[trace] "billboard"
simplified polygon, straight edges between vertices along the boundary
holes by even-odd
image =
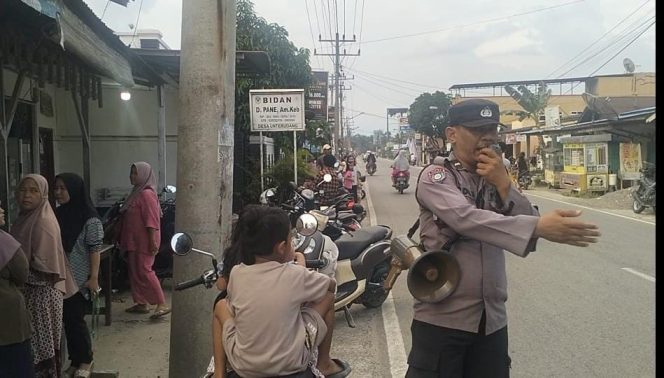
[[[305,130],[304,89],[270,89],[268,90],[249,90],[250,102],[251,132],[298,131]]]
[[[314,115],[311,119],[319,121],[328,121],[328,72],[324,71],[312,71],[312,75],[313,77],[305,100],[307,113],[308,112]]]

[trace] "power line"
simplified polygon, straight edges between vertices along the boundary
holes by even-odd
[[[134,33],[133,33],[131,41],[129,45],[132,46],[136,35],[137,34],[140,17],[143,3],[143,0],[141,0],[141,3],[140,3],[136,21],[134,25]]]
[[[358,78],[367,81],[372,84],[377,85],[389,90],[399,93],[403,93],[403,91],[399,89],[396,89],[388,87],[374,80],[381,80],[386,83],[384,84],[404,89],[417,94],[418,96],[422,94],[422,92],[414,89],[399,85],[400,84],[395,84],[384,81],[386,80],[376,78],[374,79],[369,79],[369,78],[358,75]]]
[[[634,42],[643,34],[653,26],[656,22],[657,21],[653,21],[643,30],[630,41],[621,49],[604,63],[594,71],[587,76],[591,76],[596,73],[607,64],[628,47]]]
[[[553,9],[577,3],[585,1],[586,0],[576,0],[566,3],[557,5],[533,10],[520,13],[518,13],[503,17],[488,19],[465,25],[455,26],[429,31],[410,34],[390,37],[379,39],[367,41],[364,43],[373,43],[397,39],[399,39],[423,35],[436,33],[444,31],[452,30],[489,23],[506,20],[512,18]]]
[[[653,16],[648,19],[642,22],[638,25],[632,29],[626,32],[621,36],[616,39],[600,50],[593,54],[589,56],[576,65],[559,76],[562,77],[592,59],[597,58],[601,54],[606,51],[613,45],[617,44],[623,40],[623,39],[628,38],[635,33],[637,33],[639,29],[649,22],[655,18],[655,16]]]
[[[657,21],[653,21],[643,30],[630,41],[621,49],[615,54],[612,56],[599,67],[587,76],[591,77],[612,60],[619,54],[632,44],[634,42],[643,34],[653,26],[656,22]],[[576,86],[572,86],[566,93],[571,92],[574,88]]]
[[[355,69],[355,70],[348,68],[348,70],[352,71],[355,73],[359,73],[372,76],[383,78],[389,80],[403,83],[410,84],[420,87],[433,88],[431,89],[441,90],[442,87],[433,86],[402,80],[393,78],[368,72]]]
[[[103,20],[104,17],[107,9],[110,3],[110,0],[107,0],[106,4],[103,10],[102,14],[100,18],[100,20]]]
[[[556,69],[546,76],[546,78],[550,78],[553,74],[559,70],[572,62],[580,56],[587,51],[620,25],[633,15],[651,0],[647,0],[640,5],[632,12],[621,20],[609,30],[587,47],[578,54]],[[557,77],[561,77],[565,74],[563,74]]]
[[[307,15],[310,32],[314,49],[315,49],[316,45],[312,27],[311,20],[309,12],[307,0],[304,0],[305,4],[305,7]],[[320,57],[314,54],[316,57],[318,62],[322,69],[323,64]]]

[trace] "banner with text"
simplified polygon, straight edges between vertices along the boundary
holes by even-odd
[[[271,89],[269,90],[250,90],[249,94],[250,98],[251,110],[250,114],[251,122],[251,132],[299,131],[303,131],[305,127],[304,89]]]
[[[306,109],[313,114],[312,120],[323,121],[327,121],[328,117],[327,113],[328,107],[327,96],[328,98],[328,72],[324,71],[312,71],[313,78],[306,97]]]

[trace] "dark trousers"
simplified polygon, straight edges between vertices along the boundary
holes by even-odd
[[[34,369],[32,352],[30,339],[23,342],[9,345],[0,346],[0,378],[32,378],[35,376]]]
[[[469,332],[442,327],[419,321],[414,320],[411,326],[412,340],[412,348],[408,358],[409,367],[405,378],[487,378],[508,378],[511,360],[508,355],[508,339],[507,326],[487,336],[484,334],[485,324],[485,317],[483,313],[478,333]]]
[[[73,366],[77,367],[82,363],[89,364],[93,358],[90,334],[85,319],[86,312],[90,306],[90,302],[79,292],[73,296],[63,301],[63,317],[69,357]]]

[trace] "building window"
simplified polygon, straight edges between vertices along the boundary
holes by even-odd
[[[146,49],[159,49],[159,41],[156,39],[142,39],[141,38],[140,43],[141,48]]]

